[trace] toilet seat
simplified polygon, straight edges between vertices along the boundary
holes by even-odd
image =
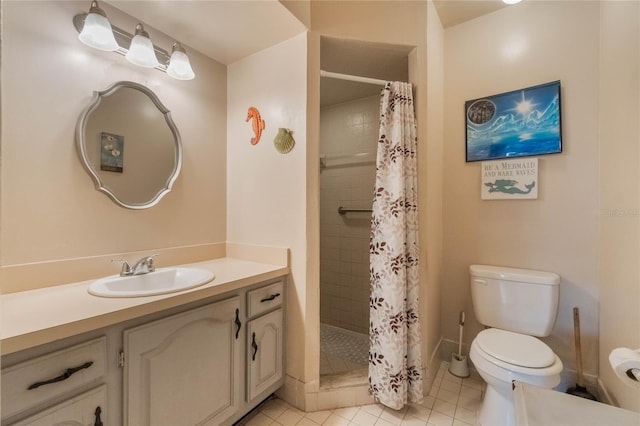
[[[556,362],[557,357],[553,351],[543,342],[531,336],[493,328],[480,332],[476,337],[476,342],[479,349],[488,356],[496,360],[509,365],[508,368],[521,367],[528,369],[538,369],[550,367]]]

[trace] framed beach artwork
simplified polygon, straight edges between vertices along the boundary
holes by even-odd
[[[561,93],[560,80],[549,83],[509,92],[472,100],[465,102],[466,134],[466,162],[482,161],[507,158],[544,155],[562,152],[561,117]]]

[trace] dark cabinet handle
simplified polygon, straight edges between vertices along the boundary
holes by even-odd
[[[237,327],[235,338],[237,340],[239,336],[239,334],[241,327],[241,322],[239,318],[239,309],[236,309],[236,314],[235,323]]]
[[[91,361],[80,366],[67,369],[63,374],[57,377],[47,380],[35,383],[29,386],[28,390],[36,389],[41,386],[66,380],[67,379],[77,372],[81,370],[89,368],[94,363]]]
[[[262,299],[259,301],[262,303],[274,300],[275,299],[280,296],[280,293],[276,293]]]
[[[95,412],[95,419],[94,426],[103,426],[103,423],[100,417],[101,411],[102,411],[100,407],[101,406],[97,406]]]
[[[254,333],[252,333],[252,342],[251,347],[252,345],[253,349],[252,361],[255,361],[255,358],[258,350],[258,346],[255,339],[256,338],[256,334]]]

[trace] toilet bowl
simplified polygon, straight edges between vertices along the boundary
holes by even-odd
[[[482,406],[477,419],[479,424],[483,426],[499,426],[515,424],[514,407],[512,393],[512,381],[516,381],[529,384],[543,388],[551,389],[560,383],[560,375],[563,365],[557,355],[542,341],[532,336],[494,328],[490,328],[480,332],[472,342],[470,352],[470,358],[481,377],[485,380],[487,386]]]

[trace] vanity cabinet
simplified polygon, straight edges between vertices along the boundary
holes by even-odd
[[[240,319],[240,297],[231,298],[148,323],[124,331],[124,425],[140,426],[185,425],[217,425],[233,415],[240,407],[242,400],[240,375],[242,366],[240,348],[242,323]]]
[[[284,384],[284,305],[285,283],[283,277],[253,284],[179,306],[132,319],[63,340],[3,356],[2,383],[2,426],[38,426],[65,425],[104,426],[108,425],[151,426],[232,425]]]
[[[284,336],[282,303],[283,297],[283,283],[280,281],[248,292],[248,310],[250,320],[247,327],[247,399],[249,403],[258,402],[264,397],[264,393],[283,380],[283,340]]]

